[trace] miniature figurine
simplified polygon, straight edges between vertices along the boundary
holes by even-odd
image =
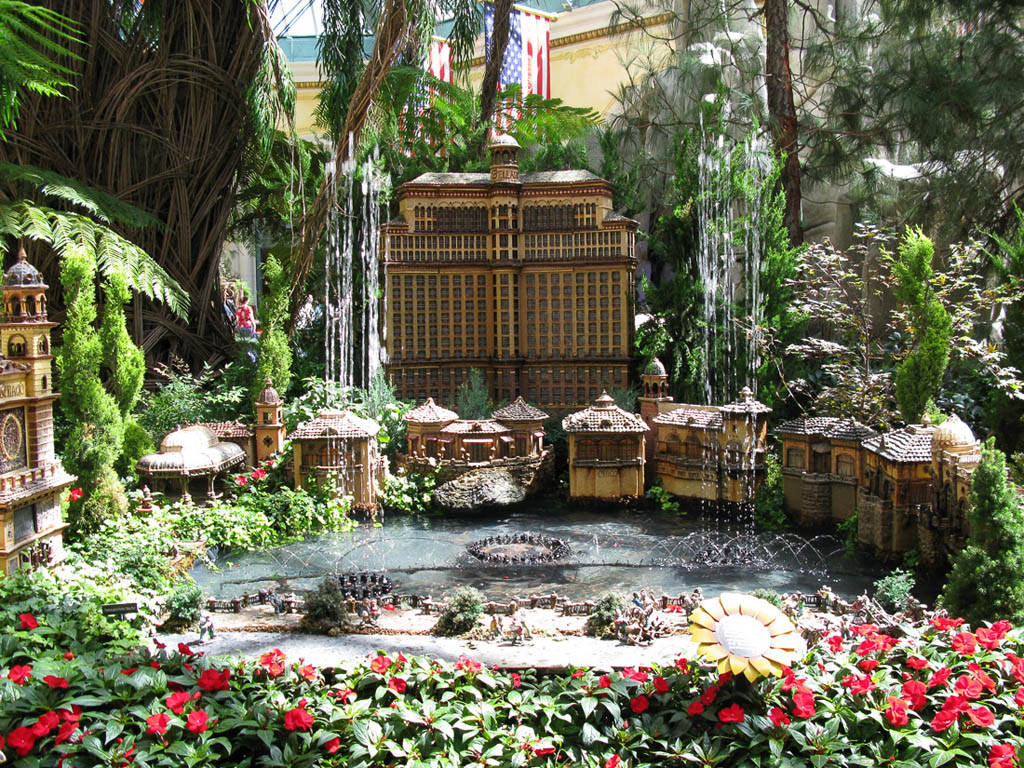
[[[215,639],[215,631],[212,616],[208,611],[202,611],[199,624],[199,642],[203,643],[207,641],[203,638],[208,635],[208,640],[211,641]]]

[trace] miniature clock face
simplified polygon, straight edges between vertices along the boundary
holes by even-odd
[[[20,421],[13,413],[7,413],[0,422],[0,449],[5,459],[9,461],[20,456],[23,448],[23,433]]]

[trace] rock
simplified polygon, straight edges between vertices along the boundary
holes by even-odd
[[[486,506],[505,506],[522,502],[527,497],[526,488],[519,483],[508,470],[501,468],[480,468],[465,473],[454,479],[439,486],[435,491],[435,503],[444,508],[455,510],[466,510]]]

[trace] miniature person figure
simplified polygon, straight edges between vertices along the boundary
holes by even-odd
[[[199,642],[201,643],[205,642],[204,638],[208,635],[208,640],[212,641],[215,637],[215,631],[212,616],[208,611],[202,611],[199,624]]]
[[[275,614],[281,614],[284,610],[284,602],[281,596],[275,590],[271,592],[269,599],[274,609]]]
[[[249,298],[243,294],[240,299],[239,305],[236,309],[236,327],[239,333],[244,337],[249,338],[254,338],[256,331],[256,326],[254,312],[249,302]]]

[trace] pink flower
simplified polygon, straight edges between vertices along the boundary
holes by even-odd
[[[197,735],[207,731],[208,715],[204,710],[195,710],[189,714],[186,722],[186,726],[189,731]]]
[[[248,478],[244,476],[238,476],[236,479],[236,483],[240,486],[246,486],[248,483]]]
[[[20,623],[20,630],[33,630],[38,627],[38,623],[34,616],[30,613],[22,613],[18,616]]]
[[[312,727],[314,720],[313,716],[303,707],[298,707],[290,710],[285,714],[284,721],[284,725],[287,730],[308,730]]]
[[[262,468],[258,468],[251,473],[250,478],[253,480],[260,480],[266,478],[266,470]]]
[[[736,723],[743,722],[745,713],[739,704],[735,703],[720,710],[718,714],[719,720],[723,723]]]
[[[168,715],[164,713],[151,714],[146,720],[147,726],[147,733],[153,735],[157,735],[166,733],[170,719]]]
[[[582,678],[585,674],[585,670],[580,669],[574,671],[571,676],[574,679],[578,679]]]
[[[631,699],[630,704],[632,711],[636,714],[640,714],[648,709],[649,705],[649,701],[647,697],[643,695],[640,695]]]
[[[789,725],[791,721],[785,711],[779,707],[776,706],[771,709],[769,716],[773,724],[777,727],[781,727],[785,725]]]

